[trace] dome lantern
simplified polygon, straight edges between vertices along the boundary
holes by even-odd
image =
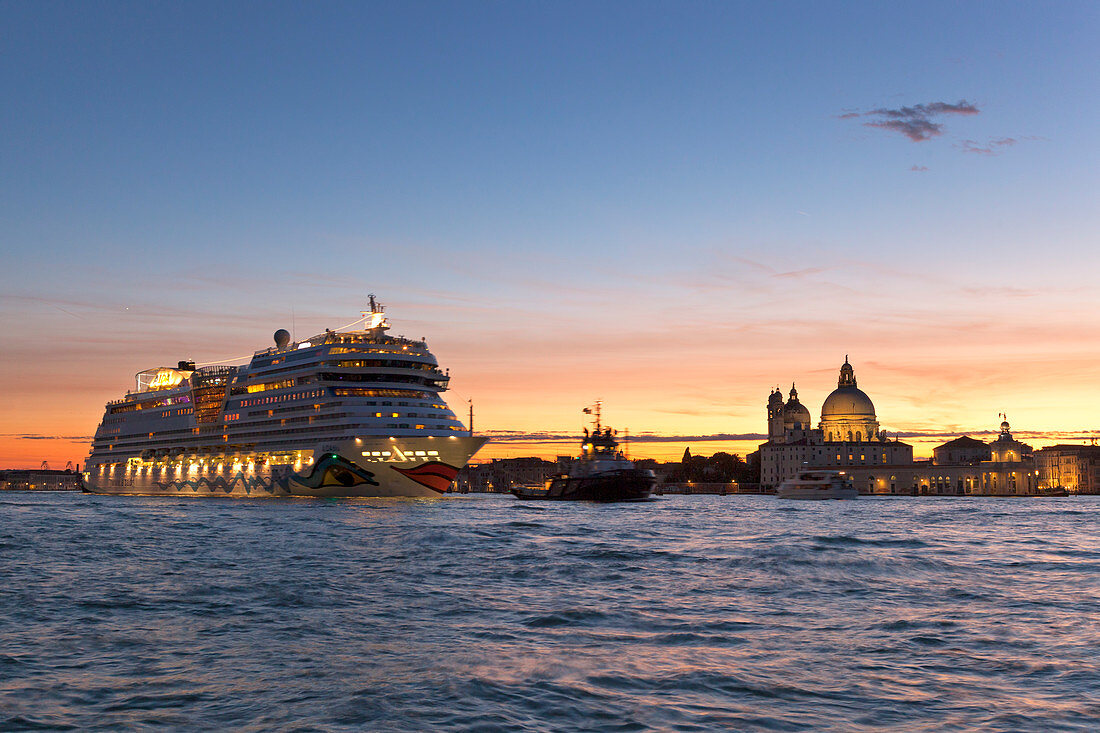
[[[847,386],[856,387],[857,385],[853,367],[849,363],[847,354],[845,357],[845,361],[840,370],[840,374],[838,382],[838,387],[843,387]]]
[[[787,431],[793,429],[804,430],[809,429],[811,425],[811,416],[809,410],[799,402],[797,391],[792,382],[792,387],[790,391],[790,397],[783,409],[784,427]]]

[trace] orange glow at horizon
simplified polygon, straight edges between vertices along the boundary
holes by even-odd
[[[586,404],[603,399],[605,424],[635,436],[650,434],[669,438],[660,442],[632,440],[630,455],[677,461],[687,447],[697,456],[722,451],[748,455],[764,438],[709,438],[766,433],[767,394],[778,385],[786,394],[793,380],[816,425],[822,401],[834,388],[845,352],[850,354],[860,388],[870,396],[883,430],[913,445],[916,457],[930,457],[932,447],[963,433],[985,440],[995,437],[1000,412],[1007,412],[1015,436],[1037,448],[1059,442],[1079,443],[1097,435],[1094,406],[1100,403],[1094,366],[1100,359],[1100,325],[1082,319],[1056,327],[1023,307],[1003,307],[1014,328],[1002,329],[995,320],[980,327],[927,312],[920,318],[886,310],[857,331],[841,328],[832,320],[761,317],[751,301],[729,313],[717,312],[706,296],[682,293],[692,319],[653,323],[645,298],[623,292],[612,329],[590,329],[590,313],[609,307],[588,295],[569,308],[529,295],[522,309],[421,301],[386,303],[395,333],[424,334],[441,367],[451,370],[451,390],[442,395],[465,423],[467,398],[474,401],[476,433],[526,435],[524,440],[495,440],[482,449],[474,460],[532,455],[548,458],[577,453]],[[27,303],[0,361],[4,376],[4,398],[0,404],[0,468],[35,468],[47,459],[53,468],[84,462],[105,402],[121,397],[139,370],[192,358],[200,363],[267,347],[273,331],[289,320],[279,313],[262,313],[207,329],[219,319],[209,312],[103,319],[92,305],[78,321]],[[348,319],[298,314],[298,338],[305,338]],[[325,306],[336,313],[356,312],[360,295],[349,284],[346,307]],[[538,435],[573,436],[539,442]]]

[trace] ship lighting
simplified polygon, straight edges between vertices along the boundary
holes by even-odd
[[[324,477],[293,475],[295,471],[316,469],[323,451],[295,449],[307,441],[320,446],[336,440],[379,468],[388,463],[462,462],[466,442],[448,446],[446,451],[416,450],[434,445],[435,436],[457,440],[465,431],[438,393],[446,389],[446,375],[436,364],[424,341],[385,334],[390,327],[383,308],[372,296],[362,319],[297,343],[284,328],[274,332],[275,345],[255,352],[248,366],[201,366],[189,360],[176,367],[160,366],[136,374],[137,391],[107,404],[105,418],[93,442],[92,466],[87,467],[87,488],[92,492],[119,493],[130,487],[170,496],[187,488],[199,493],[250,495],[258,488],[265,494],[352,495],[433,495],[437,476],[430,471],[412,473],[420,479],[409,481],[388,471],[375,474],[379,482],[321,486],[320,492],[298,486]],[[405,413],[404,405],[434,409],[432,417],[445,424],[433,424],[418,412]],[[409,403],[374,402],[379,396],[433,401]],[[367,425],[336,423],[336,418],[370,418]],[[326,361],[330,353],[360,355],[346,360]],[[331,414],[328,408],[346,404],[357,409]],[[335,403],[319,399],[330,394],[351,399]],[[382,430],[400,428],[402,446],[395,435],[385,436]],[[329,373],[328,366],[346,367],[355,371]],[[312,351],[297,358],[285,352],[304,349]],[[379,441],[388,436],[390,448],[378,451]],[[472,453],[485,439],[470,444]],[[232,482],[225,486],[225,473],[231,473]]]

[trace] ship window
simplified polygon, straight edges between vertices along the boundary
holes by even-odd
[[[428,456],[437,456],[439,455],[438,451],[432,450],[431,451],[427,451]]]

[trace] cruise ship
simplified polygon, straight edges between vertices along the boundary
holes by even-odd
[[[284,497],[438,497],[448,491],[456,475],[488,438],[472,436],[440,395],[448,389],[449,373],[441,370],[425,341],[391,336],[383,307],[371,295],[362,319],[345,328],[295,342],[284,328],[274,334],[275,346],[256,352],[247,366],[198,366],[189,361],[137,373],[136,388],[122,399],[108,403],[85,466],[84,487],[90,493],[186,496]]]

